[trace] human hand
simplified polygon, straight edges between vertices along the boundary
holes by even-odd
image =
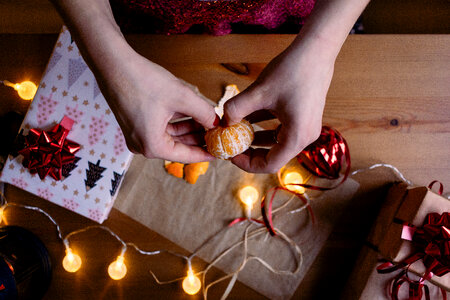
[[[125,59],[119,60],[117,64],[111,68],[111,72],[101,76],[100,80],[102,91],[107,99],[123,131],[128,147],[132,152],[140,153],[149,158],[161,158],[173,161],[188,163],[213,160],[215,158],[203,149],[204,141],[204,128],[211,128],[218,124],[219,120],[212,106],[202,99],[198,95],[169,72],[160,66],[135,53]],[[170,121],[185,116],[192,117],[193,119],[174,123]]]
[[[242,154],[238,155],[232,159],[233,163],[247,172],[260,173],[274,173],[307,146],[319,137],[322,124],[322,116],[327,92],[329,88],[334,68],[334,58],[322,53],[319,49],[307,45],[294,48],[289,48],[269,63],[254,83],[242,93],[225,103],[224,110],[224,117],[227,124],[231,125],[246,117],[255,121],[261,121],[271,114],[279,119],[281,126],[278,131],[256,131],[254,145],[272,145],[271,150],[260,148],[251,148]]]

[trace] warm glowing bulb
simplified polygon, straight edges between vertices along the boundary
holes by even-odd
[[[199,278],[196,276],[194,274],[192,270],[193,269],[189,269],[187,275],[187,277],[183,280],[182,285],[183,289],[187,294],[192,295],[197,294],[201,287],[201,282]]]
[[[37,89],[37,87],[33,82],[29,81],[25,81],[18,84],[14,84],[14,88],[18,93],[19,97],[20,97],[25,100],[32,100],[34,97],[36,93]]]
[[[66,251],[66,255],[63,260],[63,266],[66,271],[70,272],[74,272],[78,271],[81,266],[81,257],[76,254],[72,252],[71,248],[67,248]]]
[[[301,175],[297,172],[289,172],[284,175],[283,180],[284,186],[289,190],[293,192],[302,194],[306,191],[303,187],[296,185],[290,185],[293,184],[303,184],[303,179]]]
[[[1,207],[0,208],[0,224],[3,220],[3,214],[5,207],[3,206]]]
[[[256,188],[252,186],[246,186],[239,190],[239,197],[242,203],[243,202],[246,206],[247,207],[252,208],[254,203],[258,200],[259,194]]]
[[[118,256],[116,260],[109,265],[108,269],[108,273],[111,278],[115,280],[119,280],[126,276],[127,271],[127,267],[124,263],[124,258],[121,254],[120,256]]]

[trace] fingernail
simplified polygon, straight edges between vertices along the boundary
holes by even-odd
[[[215,127],[219,125],[220,121],[220,119],[218,115],[216,113],[216,115],[213,125]]]

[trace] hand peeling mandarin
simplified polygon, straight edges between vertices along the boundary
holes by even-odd
[[[207,131],[205,137],[208,152],[214,156],[221,159],[229,159],[247,150],[250,146],[254,138],[254,131],[252,126],[247,120],[243,120],[231,126],[225,127],[220,126]]]

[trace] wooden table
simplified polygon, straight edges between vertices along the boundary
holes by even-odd
[[[440,180],[448,188],[450,184],[450,58],[450,35],[364,35],[349,37],[338,57],[324,115],[324,122],[340,130],[346,138],[351,149],[353,170],[377,163],[387,163],[398,167],[408,179],[423,186],[435,179]],[[190,297],[183,293],[179,283],[158,286],[147,272],[150,268],[165,280],[185,274],[185,266],[182,261],[169,256],[159,257],[145,257],[131,250],[127,252],[128,274],[122,281],[110,280],[106,272],[107,267],[120,249],[118,242],[105,232],[95,230],[74,237],[74,244],[83,255],[83,268],[75,274],[66,273],[61,266],[64,249],[56,236],[54,226],[41,214],[12,207],[5,212],[7,223],[19,225],[29,229],[41,238],[49,250],[53,264],[53,281],[45,299],[117,299],[202,298],[198,296]],[[126,37],[139,52],[165,67],[178,76],[195,85],[208,97],[218,100],[225,84],[234,83],[242,90],[255,79],[266,63],[289,44],[293,35],[232,35],[221,37],[197,36],[146,36],[135,35]],[[305,299],[339,295],[353,267],[360,248],[386,191],[386,184],[396,177],[375,171],[369,174],[355,177],[362,185],[357,194],[297,291],[294,298]],[[0,52],[1,78],[16,82],[28,79],[38,82],[51,53],[57,35],[4,35],[0,36]],[[125,240],[135,243],[145,250],[168,249],[187,253],[168,240],[113,209],[109,218],[104,224],[112,229]],[[66,232],[94,224],[88,220],[9,185],[5,193],[9,201],[38,206],[50,213]],[[18,98],[12,89],[0,86],[0,114],[13,110],[25,113],[29,103]],[[231,294],[230,299],[258,299],[263,297],[239,282]],[[247,75],[239,75],[225,67],[223,63],[245,64],[249,71]],[[219,298],[225,286],[221,284],[210,292],[211,299]]]

